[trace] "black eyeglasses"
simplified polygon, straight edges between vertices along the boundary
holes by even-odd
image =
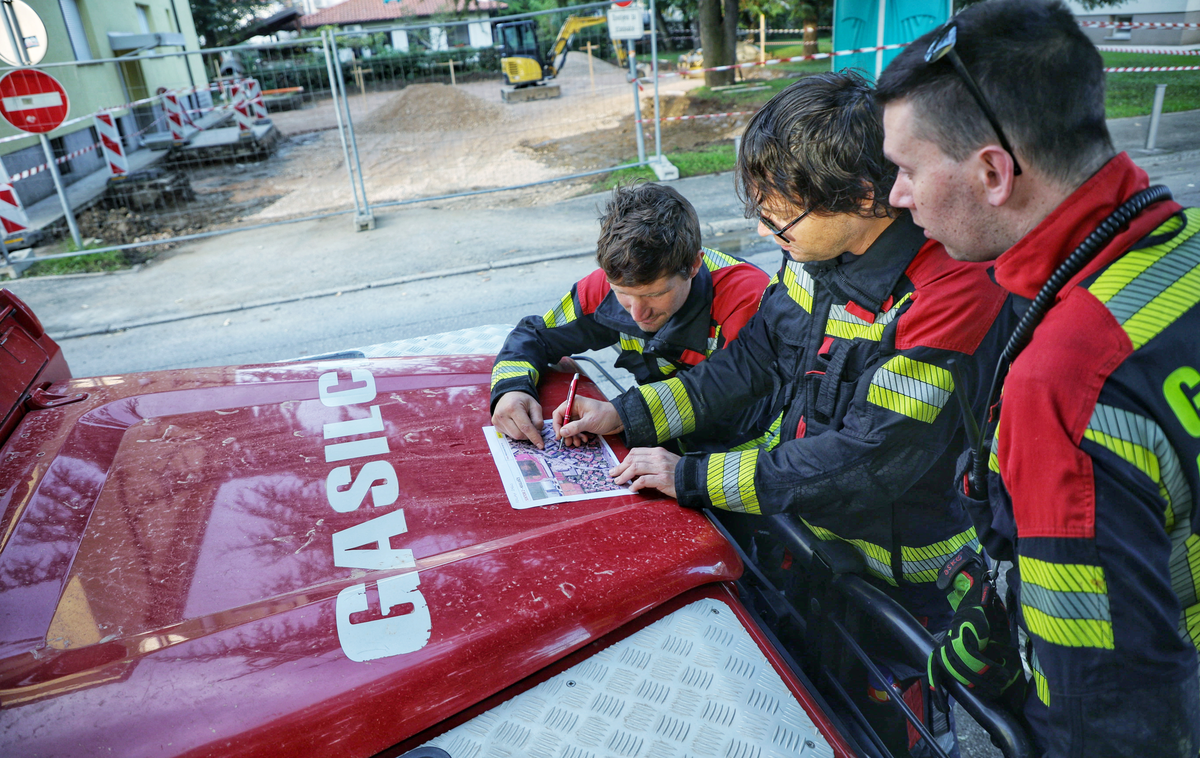
[[[951,20],[933,40],[924,56],[927,63],[933,63],[945,57],[948,58],[962,79],[997,135],[1001,145],[1014,161],[1014,175],[1020,175],[1022,171],[1014,151],[1006,137],[995,114],[984,98],[983,94],[974,78],[970,74],[954,49],[957,35],[955,21]]]
[[[758,218],[763,225],[776,236],[785,242],[792,242],[785,235],[786,232],[801,221],[813,211],[809,208],[781,229],[776,229],[773,223],[761,213],[758,214]]]

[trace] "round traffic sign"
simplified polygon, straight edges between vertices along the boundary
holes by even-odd
[[[45,57],[48,40],[44,24],[36,12],[27,4],[21,0],[11,0],[11,6],[15,14],[26,52],[29,58],[28,65],[36,65]],[[8,34],[0,32],[0,59],[12,66],[27,65],[13,48],[12,40]]]
[[[69,108],[69,101],[65,89],[54,77],[35,69],[17,69],[5,74],[0,80],[0,115],[17,129],[34,133],[46,133],[58,127],[66,118]]]
[[[620,8],[627,8],[633,4],[634,0],[614,0],[613,5]]]

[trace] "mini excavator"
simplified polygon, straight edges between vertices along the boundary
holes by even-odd
[[[560,87],[545,83],[554,78],[564,65],[571,39],[581,29],[608,22],[605,15],[568,17],[561,28],[550,51],[543,58],[537,36],[536,21],[532,19],[496,24],[495,29],[499,36],[502,49],[501,66],[507,87],[501,92],[506,102],[556,98],[561,95]],[[626,52],[619,42],[613,42],[617,60],[621,66],[627,65]]]

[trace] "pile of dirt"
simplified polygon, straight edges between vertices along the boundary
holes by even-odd
[[[437,132],[485,127],[504,119],[505,111],[502,105],[488,102],[460,88],[443,84],[417,84],[408,86],[390,98],[385,104],[371,112],[365,122],[355,128],[370,133],[382,134],[398,132]]]

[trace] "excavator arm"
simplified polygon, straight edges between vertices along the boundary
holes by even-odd
[[[604,15],[597,16],[571,16],[567,18],[560,30],[547,58],[547,77],[554,77],[562,67],[565,61],[571,38],[579,31],[585,28],[606,23],[608,18]],[[619,64],[623,67],[627,64],[626,52],[619,41],[613,41],[614,47]]]

